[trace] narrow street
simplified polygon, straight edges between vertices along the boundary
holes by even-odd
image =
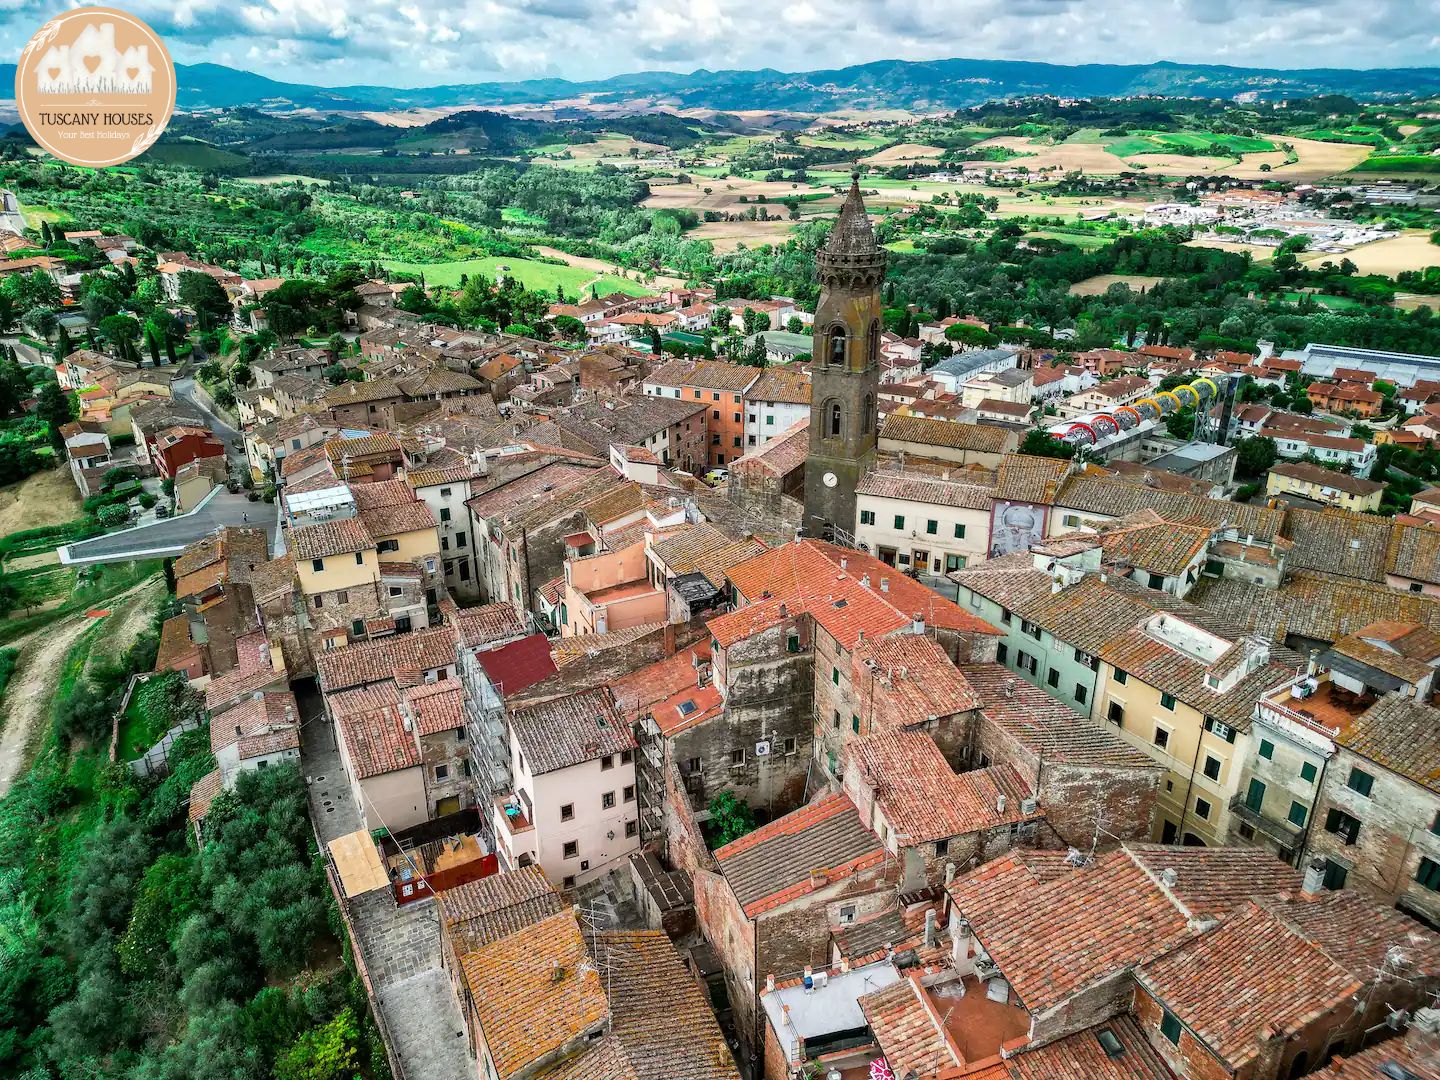
[[[404,1080],[457,1080],[474,1074],[475,1062],[469,1052],[463,1021],[447,972],[442,968],[438,907],[433,898],[399,907],[388,887],[357,896],[348,901],[356,938],[373,982],[385,1028],[404,1069]],[[324,844],[362,827],[318,692],[312,687],[296,687],[300,707],[302,768],[309,793],[312,818]]]

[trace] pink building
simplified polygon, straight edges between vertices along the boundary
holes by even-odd
[[[666,622],[666,594],[650,579],[644,539],[618,551],[606,552],[568,561],[564,568],[565,583],[560,614],[561,636],[608,633],[641,625]]]

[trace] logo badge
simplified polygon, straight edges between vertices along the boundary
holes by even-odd
[[[160,37],[146,24],[131,14],[111,8],[87,7],[70,10],[47,22],[26,45],[17,66],[15,95],[21,119],[36,142],[53,156],[71,164],[95,167],[114,166],[132,159],[153,145],[163,132],[175,107],[176,74],[173,62]]]

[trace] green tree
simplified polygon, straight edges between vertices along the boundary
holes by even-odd
[[[733,791],[724,790],[709,801],[711,843],[713,848],[718,848],[753,831],[756,826],[753,812],[749,806],[737,797]]]
[[[1072,459],[1075,454],[1074,446],[1058,439],[1042,429],[1034,429],[1029,431],[1019,446],[1019,453],[1028,455],[1064,459]]]
[[[1263,436],[1253,436],[1239,440],[1234,444],[1236,451],[1236,469],[1239,474],[1248,477],[1257,477],[1262,475],[1278,461],[1277,447],[1274,439]]]
[[[179,278],[179,296],[181,301],[195,311],[201,330],[209,330],[228,321],[232,314],[233,308],[229,297],[219,282],[207,274],[191,271],[182,271]]]
[[[356,1075],[360,1059],[359,1048],[360,1031],[353,1011],[347,1008],[327,1024],[304,1033],[276,1060],[274,1080],[349,1080]]]

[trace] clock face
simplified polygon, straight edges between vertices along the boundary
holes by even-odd
[[[823,481],[826,486],[832,488],[836,486],[838,482],[838,478],[834,472],[826,472],[823,477]]]

